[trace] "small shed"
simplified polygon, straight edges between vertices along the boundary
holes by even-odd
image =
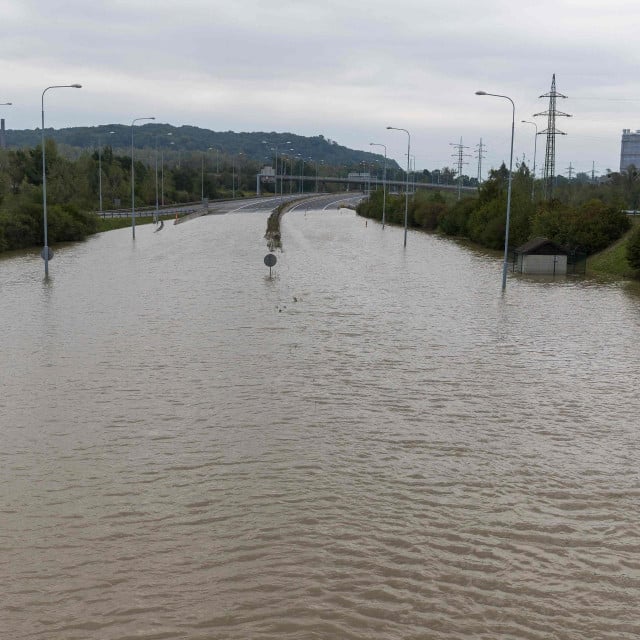
[[[538,237],[527,242],[515,249],[515,270],[523,274],[550,275],[567,275],[567,258],[569,251],[560,245],[546,238]]]

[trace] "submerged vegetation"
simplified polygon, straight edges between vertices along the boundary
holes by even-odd
[[[282,202],[270,215],[267,221],[267,227],[265,237],[269,251],[273,251],[277,249],[282,249],[281,233],[280,226],[282,215],[295,203],[291,202]]]

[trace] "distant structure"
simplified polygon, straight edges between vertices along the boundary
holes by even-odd
[[[550,199],[552,196],[555,173],[555,135],[567,135],[555,127],[555,121],[557,116],[570,117],[571,115],[557,110],[556,105],[557,98],[566,98],[568,97],[557,92],[556,87],[555,74],[553,74],[551,87],[551,91],[538,97],[543,98],[549,97],[549,106],[547,111],[534,114],[534,117],[543,116],[547,116],[547,128],[537,133],[540,135],[547,134],[544,173],[544,193],[546,199]]]
[[[486,149],[486,145],[484,145],[481,137],[480,142],[476,146],[476,156],[478,160],[477,179],[479,186],[482,182],[482,161],[485,157],[483,154]]]
[[[5,126],[5,119],[3,118],[1,119],[0,120],[0,148],[6,148]]]
[[[456,150],[453,155],[457,160],[458,191],[457,199],[460,200],[461,198],[461,190],[463,177],[462,172],[463,165],[469,164],[462,159],[469,155],[464,153],[464,150],[468,148],[462,144],[462,138],[460,138],[460,143],[454,144],[455,143],[450,143]]]
[[[632,163],[636,168],[640,167],[640,129],[633,132],[629,129],[623,129],[621,143],[620,166],[620,171],[622,172],[626,170]]]

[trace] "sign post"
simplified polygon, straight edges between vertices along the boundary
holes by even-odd
[[[271,271],[273,266],[277,263],[277,259],[275,255],[271,253],[270,253],[265,256],[264,261],[265,265],[269,267],[270,271],[270,279],[272,275]]]

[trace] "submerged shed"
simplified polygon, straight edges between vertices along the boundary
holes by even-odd
[[[564,247],[544,237],[537,237],[527,242],[515,249],[515,270],[524,274],[555,275],[567,275],[567,258],[569,251]]]

